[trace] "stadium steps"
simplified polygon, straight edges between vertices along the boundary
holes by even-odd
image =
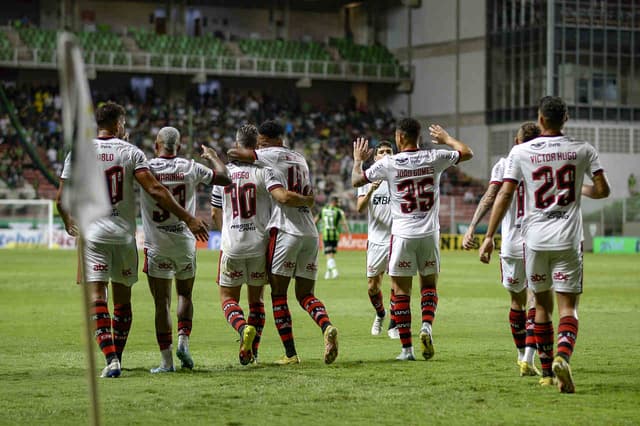
[[[57,192],[57,190],[55,186],[48,182],[46,178],[42,174],[40,170],[32,168],[26,167],[23,170],[23,174],[24,178],[34,189],[38,188],[36,192],[36,198],[51,199],[55,199]]]
[[[233,56],[238,57],[243,56],[243,54],[237,42],[226,42],[225,44]]]

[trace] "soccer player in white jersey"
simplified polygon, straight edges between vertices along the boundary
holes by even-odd
[[[500,266],[502,284],[510,294],[511,301],[509,313],[509,321],[513,340],[518,352],[517,364],[520,371],[520,376],[535,376],[540,375],[534,364],[534,356],[536,349],[534,330],[535,308],[532,292],[528,289],[524,266],[523,240],[520,231],[522,217],[524,213],[524,188],[520,183],[517,189],[517,196],[512,202],[501,224],[502,234]],[[506,158],[502,157],[493,167],[489,186],[479,203],[475,211],[471,222],[463,238],[463,248],[467,250],[477,247],[474,236],[477,225],[491,208],[503,181],[504,170],[506,165]],[[526,142],[540,136],[540,129],[535,122],[527,122],[520,126],[515,139],[515,145]]]
[[[312,206],[314,201],[313,195],[302,195],[286,190],[284,177],[270,168],[237,162],[228,164],[232,180],[231,184],[224,188],[214,187],[212,194],[212,219],[217,228],[222,231],[218,275],[219,292],[223,311],[228,322],[240,335],[241,344],[239,355],[240,363],[245,365],[257,359],[260,339],[265,322],[265,315],[263,298],[264,286],[267,282],[266,257],[268,239],[266,229],[271,216],[271,195],[279,203],[291,206]],[[247,149],[255,149],[257,142],[257,128],[252,125],[244,125],[236,132],[236,146]],[[244,312],[239,304],[241,285],[247,283],[247,293],[249,305],[249,318],[245,320]]]
[[[376,336],[381,334],[383,321],[386,315],[381,288],[383,275],[388,268],[388,257],[391,232],[392,217],[390,205],[390,198],[388,181],[378,180],[357,188],[357,211],[362,212],[367,208],[368,216],[368,226],[367,257],[366,261],[367,269],[368,295],[371,303],[376,313],[370,334]],[[393,155],[393,148],[391,142],[383,140],[379,142],[375,149],[374,161],[378,161],[386,156]],[[389,337],[399,339],[398,330],[392,318],[389,323],[388,332]]]
[[[138,148],[122,139],[125,135],[125,109],[114,102],[106,102],[96,110],[98,138],[93,141],[99,162],[105,174],[112,206],[112,216],[96,220],[84,237],[86,241],[84,249],[84,268],[91,291],[90,315],[95,327],[96,340],[105,357],[107,365],[102,372],[101,377],[118,377],[121,373],[121,359],[131,325],[132,316],[131,305],[131,287],[137,280],[138,258],[134,236],[136,228],[135,216],[136,206],[134,194],[134,181],[138,182],[144,190],[152,196],[160,206],[183,220],[197,239],[208,240],[207,224],[193,216],[175,201],[172,195],[150,172],[146,157]],[[71,159],[69,154],[66,159],[56,200],[57,206],[68,233],[76,237],[78,231],[74,220],[61,204],[65,180],[71,177]],[[108,308],[108,284],[111,279],[114,314],[112,320]]]
[[[560,97],[546,96],[540,100],[538,108],[538,123],[542,131],[541,136],[525,144],[515,146],[511,151],[508,158],[502,186],[496,198],[485,238],[480,249],[480,260],[488,264],[494,246],[493,237],[500,221],[508,209],[519,182],[523,182],[525,190],[525,209],[521,229],[525,244],[525,272],[536,299],[535,333],[543,376],[539,383],[544,386],[553,385],[555,376],[560,393],[575,393],[575,388],[569,363],[578,333],[578,320],[577,311],[579,296],[582,292],[583,272],[582,245],[583,234],[580,204],[582,195],[595,199],[608,197],[610,190],[609,184],[601,166],[598,154],[594,147],[587,142],[570,139],[562,134],[562,129],[568,117],[567,106]],[[554,330],[552,322],[554,303],[554,294],[557,301],[559,321],[557,337],[557,351],[554,356]],[[582,184],[586,173],[591,178],[593,185]]]
[[[276,326],[285,350],[285,355],[275,363],[280,365],[295,364],[300,362],[295,346],[292,330],[292,321],[287,299],[287,291],[291,277],[295,277],[295,290],[297,300],[322,330],[325,344],[324,362],[328,364],[334,362],[338,354],[338,329],[332,325],[324,304],[313,294],[317,275],[318,234],[311,211],[306,207],[291,207],[275,204],[268,226],[269,232],[269,244],[267,254],[267,269],[272,290],[272,304]],[[283,146],[284,128],[274,121],[267,121],[259,126],[258,146],[262,148],[255,151],[240,148],[228,150],[229,158],[271,167],[282,174],[285,178],[288,190],[305,195],[311,192],[308,164],[302,155]]]
[[[447,145],[454,150],[440,150],[436,149],[420,150],[418,146],[420,138],[420,124],[416,119],[404,118],[397,124],[395,138],[399,152],[392,156],[385,156],[364,172],[361,165],[372,153],[367,140],[359,137],[354,143],[354,163],[352,173],[352,183],[355,188],[379,180],[388,181],[391,196],[392,224],[389,260],[389,273],[394,291],[391,315],[397,324],[403,349],[396,359],[401,360],[415,360],[411,331],[411,321],[410,300],[413,275],[417,272],[420,278],[422,317],[422,324],[420,336],[423,358],[428,359],[433,357],[432,325],[436,313],[438,298],[436,285],[440,266],[439,245],[439,182],[442,171],[458,162],[472,159],[473,153],[468,146],[452,137],[438,125],[428,127],[434,143]]]
[[[172,282],[175,278],[177,297],[178,345],[176,354],[181,361],[182,368],[192,369],[194,365],[189,349],[189,339],[192,329],[193,305],[191,296],[196,272],[196,243],[192,233],[188,230],[184,222],[158,205],[155,199],[143,191],[140,198],[142,220],[145,238],[144,247],[144,271],[147,275],[150,289],[155,305],[155,321],[156,337],[161,353],[161,362],[158,367],[151,369],[151,373],[162,373],[175,371],[172,352],[172,324],[170,316]],[[172,127],[164,127],[158,132],[155,143],[156,158],[149,161],[150,170],[159,182],[168,188],[178,202],[191,214],[195,214],[196,206],[196,192],[199,184],[227,185],[230,181],[227,169],[213,149],[202,146],[203,152],[202,157],[210,161],[214,168],[212,170],[192,160],[177,157],[180,147],[180,132]]]

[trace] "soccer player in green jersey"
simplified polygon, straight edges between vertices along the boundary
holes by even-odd
[[[345,213],[338,205],[339,200],[337,196],[332,196],[328,205],[324,206],[315,219],[316,224],[322,222],[322,234],[324,251],[327,261],[327,269],[324,278],[329,279],[337,278],[339,274],[335,258],[340,232],[346,232],[351,235],[348,225]]]

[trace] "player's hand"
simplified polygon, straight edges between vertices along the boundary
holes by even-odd
[[[474,237],[474,229],[470,227],[467,230],[463,237],[462,247],[466,250],[470,250],[476,248],[477,248]]]
[[[479,250],[480,256],[480,262],[488,264],[490,261],[491,255],[493,251],[494,247],[494,243],[493,238],[486,238],[486,236]]]
[[[70,236],[77,237],[79,236],[79,230],[78,226],[74,223],[73,222],[68,225],[70,226],[65,226],[66,231]]]
[[[205,159],[210,161],[214,161],[219,158],[216,151],[213,149],[204,145],[201,145],[202,151],[201,157]]]
[[[125,142],[129,142],[130,134],[127,132],[125,132],[122,138],[122,140],[127,141]]]
[[[383,180],[378,180],[371,183],[372,191],[373,191],[377,190],[380,185],[382,181]]]
[[[353,151],[354,160],[365,161],[371,156],[373,152],[373,148],[369,148],[369,141],[365,138],[360,137],[356,139],[353,144],[354,152]]]
[[[436,124],[433,124],[428,127],[431,138],[432,143],[437,144],[446,144],[449,137],[450,137],[448,133],[441,126]]]
[[[208,226],[204,221],[198,218],[193,217],[186,222],[186,223],[189,228],[197,240],[202,241],[207,241],[209,237]]]

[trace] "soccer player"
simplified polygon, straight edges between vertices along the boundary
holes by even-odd
[[[172,324],[170,316],[172,282],[175,278],[178,301],[177,313],[178,329],[178,344],[176,355],[181,361],[182,368],[192,369],[194,365],[189,349],[189,339],[192,329],[193,305],[191,296],[196,272],[196,252],[195,239],[182,220],[160,207],[152,196],[143,191],[140,198],[142,220],[145,238],[144,247],[144,271],[147,275],[150,289],[155,305],[155,319],[156,337],[161,353],[161,362],[158,367],[151,369],[151,373],[163,373],[175,371],[172,352]],[[180,149],[180,132],[172,127],[164,127],[158,132],[155,144],[155,153],[157,157],[149,161],[149,168],[158,181],[168,188],[180,205],[194,215],[196,207],[196,191],[199,184],[227,185],[230,181],[227,169],[213,149],[202,146],[203,152],[202,157],[210,161],[214,168],[212,170],[192,160],[188,160],[177,156]]]
[[[335,256],[337,252],[337,248],[341,231],[351,234],[344,211],[338,205],[340,199],[336,196],[331,196],[329,204],[323,207],[315,219],[316,226],[319,221],[322,225],[323,249],[327,260],[326,265],[325,279],[334,279],[339,276]]]
[[[106,102],[96,110],[98,137],[93,142],[108,184],[108,192],[112,205],[112,215],[94,222],[84,238],[86,242],[84,248],[84,270],[91,290],[90,315],[95,327],[96,340],[105,357],[107,364],[100,377],[119,377],[121,373],[121,359],[132,321],[131,298],[131,287],[137,280],[138,258],[134,235],[136,229],[135,212],[134,182],[138,182],[142,188],[154,198],[160,207],[175,215],[184,222],[197,239],[208,240],[207,224],[193,216],[175,201],[171,193],[150,172],[147,160],[142,151],[122,139],[125,135],[125,109],[114,102]],[[77,228],[74,220],[61,204],[65,180],[71,176],[71,160],[69,154],[66,159],[56,200],[57,206],[68,234],[77,236]],[[108,307],[108,284],[111,279],[114,310],[112,320]]]
[[[534,356],[536,349],[534,330],[535,309],[532,292],[528,289],[524,266],[523,241],[520,231],[522,217],[524,213],[524,189],[521,182],[517,188],[518,194],[511,204],[502,222],[502,238],[500,262],[501,278],[502,284],[510,294],[511,302],[509,314],[509,320],[512,336],[518,352],[518,362],[520,376],[533,376],[540,375],[534,364]],[[493,206],[497,194],[503,182],[504,171],[506,164],[506,158],[501,158],[494,166],[491,173],[490,184],[475,211],[471,222],[463,238],[463,248],[467,250],[473,249],[475,244],[474,237],[477,224]],[[532,140],[540,135],[540,129],[535,122],[528,122],[521,125],[514,141],[516,145]]]
[[[420,278],[422,319],[420,338],[423,358],[428,359],[433,357],[432,325],[434,320],[438,301],[437,282],[440,261],[439,250],[439,182],[441,173],[450,166],[471,159],[473,154],[468,146],[452,137],[438,125],[428,127],[434,143],[447,145],[454,150],[419,149],[420,133],[420,124],[416,119],[406,118],[397,123],[395,139],[399,152],[392,156],[384,156],[363,173],[362,164],[372,153],[365,138],[358,138],[354,143],[354,163],[352,173],[352,183],[355,188],[379,180],[388,181],[391,196],[392,224],[389,260],[389,273],[394,291],[392,298],[394,305],[391,315],[397,325],[403,350],[395,359],[402,360],[415,360],[411,331],[411,317],[410,304],[412,277],[418,272]]]
[[[538,108],[538,123],[542,131],[541,136],[527,143],[513,147],[508,157],[502,185],[494,204],[485,238],[480,248],[480,261],[488,263],[494,247],[493,237],[500,222],[508,209],[519,182],[523,182],[525,190],[525,207],[521,230],[525,244],[525,272],[535,296],[536,305],[535,332],[543,376],[539,383],[544,386],[553,385],[555,377],[560,393],[575,393],[575,388],[569,363],[578,333],[577,307],[583,280],[581,195],[596,199],[608,197],[610,186],[601,166],[598,154],[594,147],[587,142],[570,139],[562,134],[562,129],[568,118],[567,106],[560,97],[546,96],[540,100]],[[554,330],[552,322],[554,294],[557,302],[559,319],[557,339],[557,351],[554,356]],[[586,173],[590,176],[593,185],[582,184]]]
[[[338,329],[331,323],[324,304],[314,294],[317,271],[318,234],[312,213],[308,207],[291,207],[275,204],[269,224],[269,242],[267,256],[267,269],[272,290],[272,304],[276,326],[285,350],[285,355],[275,363],[280,365],[295,364],[300,362],[295,346],[292,330],[292,321],[287,299],[287,292],[291,277],[295,277],[295,291],[297,300],[322,330],[324,339],[324,363],[329,364],[334,362],[338,354]],[[262,149],[254,150],[235,148],[228,151],[229,158],[268,166],[279,172],[285,177],[288,190],[305,195],[310,193],[309,169],[304,156],[283,146],[284,128],[275,121],[266,121],[259,126],[258,145]]]
[[[368,212],[367,270],[368,294],[371,303],[376,313],[370,334],[376,336],[381,334],[383,321],[386,315],[381,288],[383,274],[388,268],[388,256],[391,233],[392,215],[390,207],[390,196],[388,182],[383,180],[378,180],[357,188],[357,211],[362,212],[366,208]],[[384,157],[393,155],[393,148],[390,142],[382,140],[375,149],[374,161],[378,161]],[[390,338],[399,339],[399,333],[392,318],[389,323],[388,332]]]
[[[218,272],[218,280],[220,296],[223,311],[228,322],[239,334],[241,343],[239,355],[240,364],[245,365],[257,360],[259,343],[265,322],[265,314],[263,298],[264,286],[267,282],[266,264],[267,240],[266,228],[271,215],[271,195],[277,202],[292,206],[312,206],[314,201],[313,195],[302,195],[283,189],[286,184],[283,177],[270,168],[237,162],[228,164],[231,175],[231,184],[225,187],[214,187],[211,201],[213,222],[222,233]],[[236,132],[236,146],[247,149],[255,149],[257,141],[257,128],[252,125],[244,125]],[[248,285],[249,317],[247,321],[239,304],[241,287],[244,282]]]

